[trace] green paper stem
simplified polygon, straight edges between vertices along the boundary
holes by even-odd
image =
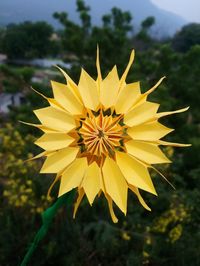
[[[63,195],[64,196],[59,197],[53,205],[47,209],[41,214],[42,218],[42,225],[35,236],[35,237],[26,254],[20,266],[26,266],[30,259],[33,253],[36,249],[40,241],[44,238],[47,233],[50,226],[53,220],[53,219],[57,212],[63,205],[68,203],[73,197],[73,191],[72,191],[68,193]]]

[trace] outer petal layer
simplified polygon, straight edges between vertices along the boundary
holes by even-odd
[[[46,133],[35,142],[35,144],[48,151],[56,150],[64,148],[70,145],[74,140],[74,139],[65,133]]]
[[[119,79],[116,66],[112,69],[112,70],[107,76],[101,83],[100,90],[100,102],[105,106],[103,107],[108,108],[114,105],[116,101],[117,93],[118,95],[119,85]]]
[[[85,158],[78,158],[66,169],[62,175],[61,180],[59,192],[59,197],[76,187],[80,186],[80,185],[88,166],[87,163],[87,159]]]
[[[68,166],[75,158],[79,150],[79,148],[68,147],[66,148],[65,148],[53,153],[53,154],[47,157],[40,172],[43,173],[57,173],[59,172]]]
[[[83,109],[83,105],[82,104],[74,93],[72,89],[70,89],[70,87],[64,84],[52,81],[51,83],[53,90],[54,97],[55,99],[61,106],[72,114],[75,115],[81,114]]]
[[[159,107],[159,104],[154,103],[150,102],[144,102],[144,103],[134,108],[124,116],[124,123],[130,127],[138,125],[143,123],[146,122],[154,117],[155,117],[157,111]]]
[[[117,163],[126,180],[129,184],[149,192],[156,195],[156,192],[150,176],[147,167],[146,167],[135,159],[129,155],[121,152],[116,152],[116,157]]]
[[[152,164],[169,163],[171,162],[164,154],[159,148],[158,145],[140,141],[132,141],[134,140],[126,142],[126,146],[127,152],[131,155],[148,164]]]
[[[76,126],[74,118],[69,114],[63,111],[61,111],[50,106],[51,107],[48,107],[36,110],[34,112],[43,125],[51,129],[52,128],[64,132],[62,131],[67,132],[74,128]]]
[[[96,110],[99,104],[99,98],[98,89],[96,81],[92,79],[88,73],[84,70],[82,68],[80,79],[78,86],[78,88],[85,106],[90,109],[92,110]]]
[[[135,83],[128,84],[121,90],[118,96],[117,101],[115,105],[115,109],[117,113],[119,113],[123,114],[127,112],[134,104],[140,96],[141,95],[140,90],[140,83],[138,82],[133,82]]]
[[[127,208],[127,193],[128,187],[124,177],[119,168],[114,160],[108,157],[107,157],[104,164],[102,169],[103,171],[103,177],[105,185],[106,192],[113,200],[122,211],[126,214]]]
[[[156,121],[152,122],[151,122],[136,126],[134,126],[128,129],[127,132],[134,140],[141,140],[154,141],[159,139],[163,137],[172,131],[174,130],[169,128],[168,128]]]
[[[135,193],[138,198],[139,201],[143,207],[149,211],[151,211],[151,210],[142,197],[139,191],[139,189],[133,186],[129,186],[130,189]]]
[[[83,181],[81,185],[83,188],[85,192],[91,206],[94,200],[94,199],[99,192],[101,188],[101,174],[99,166],[95,163],[97,162],[94,162],[90,165],[89,165],[85,173],[85,175]]]

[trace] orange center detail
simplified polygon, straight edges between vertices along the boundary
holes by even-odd
[[[82,121],[82,125],[78,132],[82,135],[83,143],[85,146],[86,152],[97,157],[104,157],[108,155],[112,157],[114,156],[114,151],[116,147],[120,147],[121,145],[120,141],[124,140],[122,136],[123,134],[123,126],[118,123],[122,118],[121,116],[117,116],[113,117],[112,115],[104,115],[101,110],[100,113],[96,117],[92,112]]]

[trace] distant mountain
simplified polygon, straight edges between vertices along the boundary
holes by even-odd
[[[111,8],[115,6],[120,8],[125,11],[130,11],[133,17],[133,23],[136,29],[138,28],[142,20],[143,20],[148,16],[154,16],[156,19],[156,25],[153,29],[153,34],[158,37],[163,36],[167,36],[172,35],[178,30],[185,24],[188,23],[184,19],[177,15],[159,8],[155,5],[149,0],[107,0],[103,1],[93,0],[84,0],[91,8],[91,12],[93,23],[99,25],[101,22],[101,16],[104,14],[109,12]],[[65,11],[69,13],[69,17],[73,20],[77,22],[78,20],[78,16],[76,12],[76,0],[32,0],[0,0],[0,25],[6,25],[13,22],[16,23],[21,22],[27,20],[35,21],[40,20],[44,20],[50,23],[58,29],[59,25],[57,21],[53,19],[52,14],[56,11]]]

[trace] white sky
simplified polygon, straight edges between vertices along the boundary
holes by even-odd
[[[151,2],[152,2],[161,8],[175,13],[181,16],[187,20],[191,22],[200,22],[200,0],[151,0]]]

